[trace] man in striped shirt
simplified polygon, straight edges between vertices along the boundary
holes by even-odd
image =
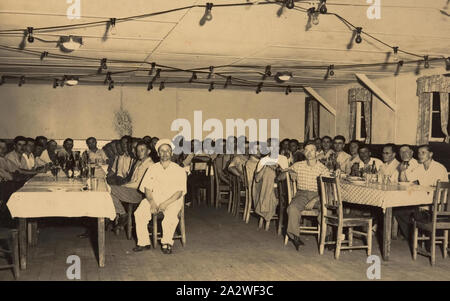
[[[298,250],[299,246],[304,244],[299,237],[300,234],[299,229],[302,211],[308,206],[312,208],[319,199],[317,178],[321,175],[325,176],[329,176],[329,171],[322,163],[317,160],[316,147],[313,143],[308,143],[305,148],[305,153],[306,161],[297,162],[288,169],[288,171],[293,178],[296,179],[297,185],[297,192],[287,209],[288,217],[288,222],[287,233],[297,249]]]

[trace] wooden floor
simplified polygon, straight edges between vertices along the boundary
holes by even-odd
[[[131,250],[135,245],[135,241],[126,239],[124,233],[116,237],[112,232],[106,233],[106,267],[99,269],[90,240],[76,237],[85,230],[77,220],[71,219],[48,223],[40,229],[39,242],[37,246],[30,249],[27,270],[23,271],[19,280],[66,280],[66,258],[70,255],[78,255],[81,259],[81,280],[312,280],[367,280],[366,273],[368,266],[366,252],[361,250],[344,251],[339,261],[335,260],[331,251],[326,251],[322,257],[318,254],[316,240],[311,236],[303,236],[306,244],[298,253],[291,243],[283,247],[283,238],[275,233],[274,223],[269,231],[257,230],[257,219],[253,217],[248,225],[231,216],[223,209],[215,209],[206,207],[186,208],[187,245],[183,248],[180,241],[175,242],[173,255],[163,255],[159,248],[135,254]],[[431,267],[427,258],[420,256],[416,262],[412,260],[407,242],[403,240],[393,241],[391,257],[390,262],[381,262],[381,280],[450,280],[450,259],[444,260],[439,252],[436,267]],[[0,270],[0,280],[14,280],[11,270]],[[374,241],[374,255],[381,255],[378,246]],[[1,258],[0,265],[5,261]]]

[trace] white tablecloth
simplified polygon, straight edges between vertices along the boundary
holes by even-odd
[[[428,187],[416,185],[408,185],[406,186],[398,184],[383,185],[381,184],[358,184],[352,183],[342,180],[340,184],[341,197],[343,201],[351,203],[380,207],[384,209],[394,207],[421,205],[433,204],[433,193],[434,189],[432,187]]]
[[[59,176],[56,182],[50,174],[36,175],[30,180],[19,190],[12,195],[7,204],[12,217],[26,218],[49,217],[106,217],[111,219],[115,218],[116,214],[112,199],[108,189],[108,185],[103,177],[97,178],[98,184],[96,190],[82,191],[84,185],[85,187],[87,179],[69,179],[64,175]]]

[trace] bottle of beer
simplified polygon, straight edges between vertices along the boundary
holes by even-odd
[[[376,165],[374,160],[373,162],[371,170],[372,175],[373,174],[377,174],[377,170]]]

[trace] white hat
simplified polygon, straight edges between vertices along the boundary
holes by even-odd
[[[173,151],[175,147],[173,143],[170,139],[160,139],[156,144],[155,149],[158,151],[161,146],[165,144],[169,145],[171,147],[172,151]]]

